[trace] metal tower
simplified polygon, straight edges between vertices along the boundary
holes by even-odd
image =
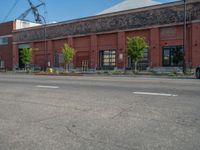
[[[24,20],[31,11],[34,16],[35,22],[38,23],[42,24],[46,21],[42,18],[44,18],[39,12],[37,8],[43,5],[45,5],[44,1],[40,1],[41,3],[35,6],[31,1],[32,0],[27,0],[30,6],[30,8],[28,9],[17,18],[17,19]]]

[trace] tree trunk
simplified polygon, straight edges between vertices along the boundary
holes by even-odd
[[[31,71],[29,69],[31,68],[28,68],[28,64],[25,64],[25,72],[28,73]]]
[[[135,66],[134,71],[136,74],[137,70],[137,61],[135,61]]]
[[[68,73],[69,71],[69,67],[70,67],[68,62]]]
[[[67,64],[66,62],[64,66],[65,72],[67,72]]]
[[[27,66],[27,64],[25,64],[25,72],[28,73]]]

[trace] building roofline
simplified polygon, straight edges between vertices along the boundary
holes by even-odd
[[[161,8],[165,8],[174,6],[183,5],[183,1],[181,0],[178,1],[165,3],[151,6],[149,6],[138,8],[127,10],[105,14],[91,16],[80,18],[64,21],[59,22],[55,23],[48,24],[39,26],[33,27],[22,29],[14,30],[13,32],[27,31],[36,29],[40,29],[45,27],[49,27],[63,25],[65,24],[76,23],[84,21],[93,20],[103,18],[115,16],[119,15],[128,14],[126,13],[140,12],[144,11],[157,9]],[[199,2],[199,0],[187,0],[187,4],[196,3],[194,2]]]
[[[4,22],[0,22],[0,25],[11,23],[16,22],[14,21],[8,21]]]
[[[17,21],[22,21],[26,22],[33,23],[40,25],[42,25],[42,24],[34,22],[34,21],[25,20],[19,19],[15,19],[15,23]]]
[[[142,8],[146,7],[153,6],[161,4],[163,4],[163,3],[153,0],[148,0],[146,1],[139,0],[140,2],[142,1],[143,6],[142,4],[141,7],[139,3],[139,6],[136,6],[128,8],[127,4],[131,5],[134,3],[133,0],[125,0],[112,6],[96,14],[96,15],[100,15],[112,13],[126,11],[136,9]],[[136,1],[136,5],[138,5],[137,3]],[[128,4],[131,3],[132,3],[132,4]]]

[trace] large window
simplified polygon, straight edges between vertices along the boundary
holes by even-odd
[[[139,70],[146,70],[149,65],[149,49],[144,49],[144,54],[142,59],[138,62],[137,66]],[[135,67],[134,63],[128,55],[128,69],[134,68]]]
[[[55,58],[54,56],[55,65],[54,63],[55,67],[60,67],[60,65],[64,64],[64,58],[62,53],[55,53]]]
[[[183,46],[170,46],[166,47],[163,47],[163,66],[170,66],[179,67],[180,65],[180,68],[183,64],[183,58],[184,60],[183,51]]]
[[[116,50],[103,50],[101,51],[100,52],[100,60],[99,58],[100,62],[100,68],[103,69],[114,69],[114,68],[116,65]]]
[[[0,45],[7,45],[8,43],[8,37],[0,37]]]
[[[0,60],[0,69],[4,68],[5,66],[4,65],[4,61],[2,60]]]

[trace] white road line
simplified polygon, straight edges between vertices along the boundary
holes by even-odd
[[[134,94],[145,95],[159,96],[164,96],[171,97],[175,97],[179,95],[170,94],[162,93],[157,93],[143,92],[133,92]]]
[[[58,89],[60,87],[56,86],[46,86],[42,85],[38,85],[35,87],[41,88],[45,88]]]

